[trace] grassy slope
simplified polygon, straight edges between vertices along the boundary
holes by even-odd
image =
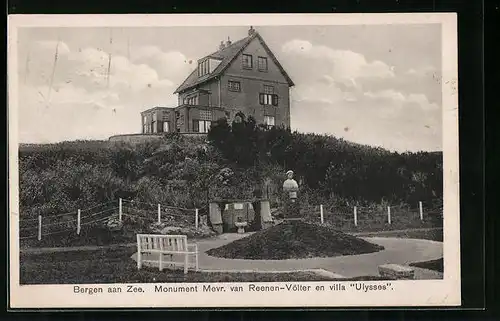
[[[418,239],[422,239],[434,241],[443,242],[443,228],[437,228],[435,229],[408,230],[402,231],[387,231],[372,233],[362,233],[359,235],[366,236],[389,237],[405,238]]]
[[[38,203],[27,205],[25,209],[21,208],[21,217],[36,219],[34,207],[41,211],[45,207],[54,208],[53,213],[74,211],[78,208],[88,207],[109,198],[116,199],[116,191],[137,193],[142,201],[157,202],[147,199],[152,198],[166,200],[179,199],[179,204],[188,199],[198,198],[205,202],[205,193],[194,193],[192,197],[183,189],[172,188],[173,192],[169,194],[164,185],[157,185],[157,179],[160,175],[156,173],[149,173],[142,184],[116,176],[119,170],[107,168],[114,168],[116,161],[124,159],[124,155],[131,158],[122,166],[140,174],[133,161],[140,155],[149,153],[136,151],[139,147],[108,153],[116,144],[105,141],[77,141],[50,145],[25,145],[20,147],[20,157],[30,169],[26,179],[27,183],[21,184],[21,194],[28,194],[23,199],[49,199],[45,205],[43,200]],[[358,214],[358,226],[353,226],[351,212],[343,216],[337,212],[331,213],[325,212],[325,220],[341,231],[375,231],[439,226],[442,221],[425,220],[421,222],[415,213],[393,213],[391,225],[387,224],[384,210],[368,215],[360,210]],[[41,242],[36,241],[36,228],[29,233],[34,239],[22,242],[22,246],[36,247],[57,246],[103,245],[128,242],[128,237],[109,236],[104,233],[85,233],[79,238],[72,231],[43,238]],[[177,152],[180,160],[186,156],[196,158],[198,140],[186,139],[180,143],[180,150],[174,153],[169,151],[160,155],[173,164],[178,164],[179,159],[170,160],[168,156]],[[333,137],[326,140],[332,144],[329,148],[342,146],[361,155],[374,153],[374,148],[348,143],[340,143]],[[82,170],[81,175],[86,178],[82,188],[77,184],[65,186],[68,182],[75,181],[81,183],[78,175],[73,173],[77,168],[75,164],[81,165],[91,171]],[[38,189],[43,185],[56,190],[42,197]],[[166,164],[164,159],[152,162],[152,168],[156,170]],[[310,141],[312,137],[301,135],[298,140]],[[48,169],[60,160],[62,166],[55,169]],[[182,170],[167,167],[166,172],[173,173]],[[110,184],[105,191],[94,192],[106,184]],[[317,210],[312,215],[316,221],[320,221]],[[318,205],[319,200],[311,198],[311,204]],[[270,174],[283,175],[280,169]],[[37,180],[30,181],[30,176],[36,176]],[[327,147],[321,147],[320,150],[327,151]],[[79,191],[74,193],[68,192],[74,189]],[[100,195],[108,192],[113,195]],[[75,204],[70,203],[68,199],[73,200]],[[66,204],[69,208],[60,208]],[[69,168],[68,173],[62,170]],[[221,162],[218,158],[213,162]],[[97,164],[104,165],[101,169]],[[111,179],[104,175],[109,174]],[[116,182],[111,185],[109,181]],[[42,173],[39,178],[37,173]],[[328,204],[323,205],[328,209]],[[233,189],[239,189],[238,185]]]
[[[411,263],[410,266],[418,267],[420,268],[432,270],[437,271],[443,273],[444,269],[444,262],[443,258],[440,258],[440,259],[428,261]]]

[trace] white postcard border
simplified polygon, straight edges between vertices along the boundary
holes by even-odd
[[[10,308],[84,308],[191,307],[308,307],[441,306],[458,306],[461,302],[459,203],[458,124],[458,97],[457,30],[456,13],[394,13],[390,14],[309,14],[210,15],[12,15],[8,17],[8,28],[9,166],[10,218]],[[130,284],[144,289],[145,293],[106,294],[106,288],[121,286],[126,289],[126,285],[110,284],[95,285],[104,289],[105,293],[97,295],[73,294],[73,285],[19,285],[19,242],[18,238],[19,210],[18,198],[19,186],[18,159],[17,27],[78,27],[119,26],[123,27],[198,26],[214,25],[221,26],[262,25],[319,25],[401,24],[441,23],[442,37],[442,67],[443,149],[444,241],[443,245],[444,261],[444,280],[390,281],[393,291],[345,291],[251,292],[247,290],[239,294],[228,290],[230,285],[240,285],[247,289],[249,283],[197,283],[201,291],[203,285],[226,286],[228,291],[220,293],[203,292],[174,294],[154,292],[155,284]],[[288,282],[284,283],[310,285],[314,289],[317,284],[327,288],[332,284],[344,284],[347,288],[352,283],[363,283],[367,285],[379,285],[389,283],[384,281],[365,282]],[[255,283],[259,285],[276,285],[276,283]],[[185,286],[190,284],[167,284]]]

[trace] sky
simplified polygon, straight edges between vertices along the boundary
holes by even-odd
[[[399,25],[287,26],[253,26],[261,35],[295,83],[291,95],[291,125],[294,130],[332,135],[353,142],[381,147],[394,151],[442,151],[442,100],[440,79],[441,75],[441,27],[437,24]],[[198,59],[217,50],[220,41],[230,39],[235,41],[246,36],[249,26],[216,27],[144,27],[140,28],[42,27],[19,28],[18,37],[18,64],[19,142],[24,143],[46,143],[79,139],[104,139],[117,134],[140,133],[140,112],[154,106],[175,106],[178,98],[172,93],[195,67]],[[108,64],[110,55],[111,59],[108,78]],[[57,48],[57,64],[54,58]]]

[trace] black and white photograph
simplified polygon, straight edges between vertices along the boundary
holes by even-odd
[[[83,16],[81,20],[66,16],[9,17],[9,100],[11,301],[19,307],[146,307],[379,306],[460,305],[460,289],[456,18],[454,14],[397,14],[333,15],[211,15]]]

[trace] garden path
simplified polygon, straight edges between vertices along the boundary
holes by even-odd
[[[201,240],[197,242],[199,249],[199,266],[200,270],[219,271],[236,271],[281,272],[288,271],[322,269],[342,277],[354,277],[372,275],[378,275],[378,266],[389,263],[405,265],[409,263],[439,259],[443,257],[443,243],[428,240],[379,237],[363,237],[367,241],[384,246],[384,250],[373,253],[358,255],[323,258],[294,259],[282,260],[259,260],[227,259],[210,256],[204,252],[210,249],[222,246],[240,238],[250,235],[250,233],[244,235],[236,234],[226,234],[207,240]],[[416,268],[415,269],[417,279],[442,279],[442,273]],[[136,261],[136,253],[131,257]]]

